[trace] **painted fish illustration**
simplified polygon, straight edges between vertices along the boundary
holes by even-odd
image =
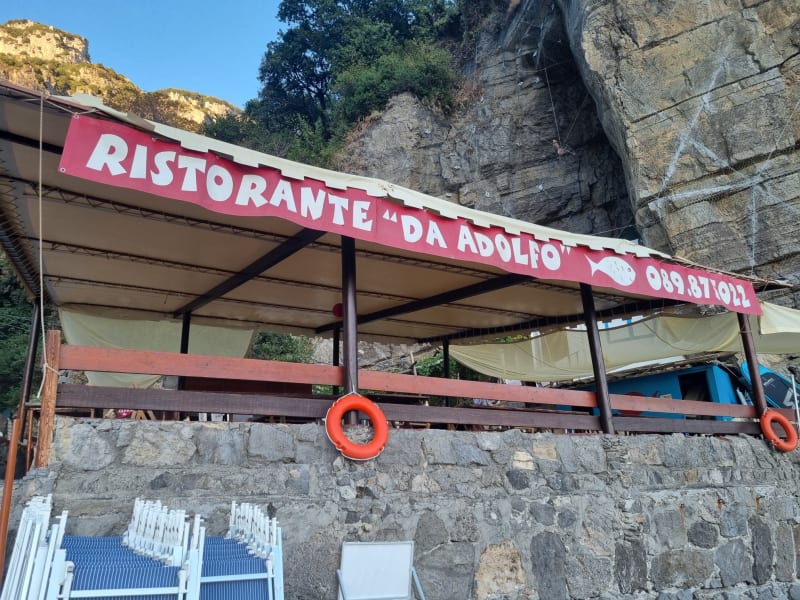
[[[618,284],[622,286],[628,286],[632,284],[636,277],[636,273],[632,267],[624,260],[615,256],[608,256],[596,263],[587,257],[590,265],[592,275],[599,271],[605,274]]]

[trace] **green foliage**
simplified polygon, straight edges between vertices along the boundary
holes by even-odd
[[[0,250],[0,410],[17,408],[20,400],[21,388],[29,339],[33,305],[28,299],[25,292],[19,284],[4,253]],[[45,310],[45,322],[49,328],[58,320],[53,310]],[[37,386],[42,373],[36,372],[33,386]]]
[[[216,120],[206,128],[206,134],[312,164],[325,165],[350,128],[372,112],[383,109],[393,94],[410,92],[445,110],[450,109],[458,78],[449,54],[444,48],[459,36],[460,17],[457,3],[446,0],[282,0],[277,17],[289,26],[268,47],[259,69],[259,79],[263,86],[257,98],[248,103],[244,117],[236,123],[228,117]]]
[[[457,78],[451,66],[451,57],[447,51],[430,43],[410,43],[406,48],[385,54],[373,62],[355,65],[337,77],[334,88],[340,99],[337,106],[339,114],[349,123],[353,123],[360,118],[383,108],[391,97],[403,92],[410,92],[419,98],[446,110],[451,108]]]
[[[415,364],[415,373],[420,376],[441,377],[445,377],[444,366],[444,357],[442,351],[438,350],[431,355],[417,360]],[[449,363],[450,378],[474,381],[493,381],[492,379],[461,364],[450,358]],[[445,397],[431,396],[429,400],[431,405],[446,406],[469,406],[473,403],[471,398]]]
[[[307,338],[290,334],[267,332],[258,332],[246,357],[251,358],[289,362],[310,363],[313,353],[313,342]]]
[[[31,306],[17,282],[4,254],[0,253],[0,409],[15,407],[20,401],[20,389],[25,363],[31,319]]]
[[[417,360],[415,364],[416,374],[421,376],[440,377],[444,377],[444,357],[442,352],[438,350],[431,355]],[[449,361],[450,378],[474,381],[490,381],[490,378],[463,365],[450,358]]]

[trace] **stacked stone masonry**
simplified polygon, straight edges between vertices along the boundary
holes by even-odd
[[[109,535],[122,532],[136,497],[154,499],[204,515],[210,535],[224,533],[231,500],[257,503],[276,513],[284,532],[287,599],[332,600],[336,597],[336,571],[342,541],[415,540],[415,562],[428,598],[440,600],[581,600],[585,599],[688,600],[800,599],[797,565],[800,548],[799,454],[778,454],[760,439],[747,437],[559,435],[518,431],[454,432],[439,430],[392,430],[386,450],[375,461],[355,462],[342,458],[327,440],[323,426],[237,423],[170,423],[58,419],[50,469],[33,471],[19,483],[13,500],[17,512],[32,495],[54,493],[55,511],[70,510],[70,534]]]

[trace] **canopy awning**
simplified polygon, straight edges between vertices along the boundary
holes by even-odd
[[[388,342],[462,338],[540,327],[583,317],[579,284],[591,284],[599,316],[621,315],[676,303],[719,305],[737,312],[756,314],[760,311],[754,288],[768,283],[702,267],[625,240],[574,234],[470,209],[376,179],[348,175],[292,162],[114,111],[88,96],[50,97],[0,81],[0,242],[32,295],[39,293],[40,274],[47,299],[71,310],[124,307],[141,314],[175,318],[191,312],[193,322],[253,327],[311,335],[327,335],[341,324],[334,307],[341,301],[341,238],[355,238],[360,338]]]
[[[629,368],[634,365],[718,353],[742,353],[740,325],[735,315],[729,312],[707,315],[677,313],[667,309],[659,314],[632,320],[606,323],[599,329],[604,363],[610,371]],[[459,362],[483,374],[501,379],[512,379],[533,382],[559,382],[591,377],[593,373],[592,359],[585,329],[574,328],[548,331],[527,339],[506,343],[490,343],[450,346],[450,355]],[[762,316],[750,316],[751,328],[755,346],[761,354],[797,354],[800,350],[800,311],[762,302]]]

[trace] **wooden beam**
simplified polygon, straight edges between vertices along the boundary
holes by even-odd
[[[35,468],[42,468],[47,466],[49,462],[49,454],[52,441],[55,417],[56,399],[60,365],[61,332],[57,330],[49,330],[46,336],[46,358],[44,378],[42,390],[41,407],[37,445],[34,464]]]
[[[632,417],[614,417],[614,422],[617,430],[641,433],[683,433],[706,434],[760,434],[760,427],[757,422],[749,421],[726,421],[710,419],[683,419]]]
[[[365,390],[372,390],[380,392],[395,392],[428,396],[444,396],[468,398],[485,398],[510,402],[521,402],[533,404],[559,405],[571,407],[592,408],[596,406],[594,392],[526,386],[516,386],[493,383],[423,376],[415,376],[378,371],[362,370],[360,374],[361,387]]]
[[[255,381],[275,381],[329,385],[342,385],[341,369],[333,366],[246,359],[204,355],[184,355],[176,353],[66,345],[61,348],[61,368],[92,371],[168,375],[230,379],[247,379]]]
[[[182,412],[218,412],[223,405],[225,412],[232,414],[266,416],[281,416],[310,419],[324,418],[333,398],[298,397],[265,395],[252,395],[125,388],[110,388],[69,385],[61,385],[58,396],[58,405],[63,408],[128,408],[138,410],[174,410]],[[393,421],[466,425],[576,429],[599,431],[599,420],[596,416],[566,412],[507,409],[494,407],[486,408],[456,408],[398,404],[378,402],[388,420]]]
[[[719,403],[704,401],[686,400],[612,394],[609,398],[612,408],[616,410],[687,415],[694,416],[726,416],[730,417],[752,419],[757,417],[754,406]]]
[[[753,393],[753,403],[756,408],[759,417],[768,409],[756,351],[750,326],[748,315],[740,313],[736,313],[740,329],[740,333],[745,357],[748,365],[748,369],[750,376],[750,382]]]
[[[223,412],[233,414],[271,416],[290,416],[314,419],[323,418],[332,401],[332,397],[316,398],[279,395],[250,394],[169,390],[84,386],[69,384],[60,386],[58,396],[58,404],[60,408],[111,409],[128,408],[138,410],[163,410],[193,413],[198,412]]]

